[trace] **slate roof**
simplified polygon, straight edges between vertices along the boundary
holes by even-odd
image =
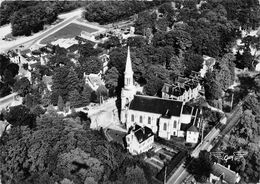
[[[135,125],[134,132],[135,135],[139,143],[141,143],[148,139],[149,138],[153,135],[153,133],[151,129],[145,126],[146,127],[142,127],[138,125]]]
[[[171,94],[178,97],[184,94],[185,90],[184,88],[180,87],[174,87],[173,89],[172,87]]]
[[[192,112],[192,107],[187,105],[184,105],[183,108],[182,114],[191,114]]]
[[[221,177],[219,176],[223,175],[223,180],[230,184],[235,184],[237,179],[238,179],[239,175],[238,177],[237,173],[218,163],[214,163],[213,168],[212,174],[218,177]]]
[[[193,125],[191,126],[187,129],[187,131],[194,132],[199,132],[197,128]]]
[[[168,114],[171,116],[180,116],[182,107],[184,102],[172,100],[159,98],[155,97],[145,96],[135,95],[133,100],[131,101],[129,109],[134,110],[145,112],[153,113],[163,115],[167,112],[168,109]]]

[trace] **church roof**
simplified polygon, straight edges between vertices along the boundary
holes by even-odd
[[[135,95],[133,100],[131,101],[129,109],[139,111],[152,113],[164,115],[167,111],[167,115],[172,116],[180,116],[183,104],[183,102],[179,101],[172,100],[159,98],[155,97],[145,96]]]
[[[130,49],[128,45],[127,57],[126,61],[125,74],[133,74],[132,66],[130,54]]]

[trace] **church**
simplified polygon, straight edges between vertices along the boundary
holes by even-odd
[[[134,84],[132,65],[131,61],[130,52],[129,46],[128,48],[125,71],[124,74],[124,87],[121,92],[121,113],[120,117],[122,123],[126,125],[127,130],[131,130],[138,125],[138,126],[151,129],[152,132],[160,137],[167,139],[171,139],[172,136],[179,137],[185,137],[186,142],[193,143],[197,143],[199,138],[198,123],[198,114],[200,113],[199,109],[186,105],[185,101],[162,98],[152,96],[140,95],[135,95],[138,91]]]

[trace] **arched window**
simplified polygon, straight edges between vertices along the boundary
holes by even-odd
[[[131,121],[134,122],[134,114],[132,114],[131,117]]]
[[[177,126],[177,121],[175,119],[174,122],[173,128],[176,128]]]
[[[143,120],[141,115],[140,118],[140,123],[144,122],[141,120]]]
[[[151,117],[148,117],[148,124],[151,124]]]
[[[164,123],[164,127],[163,128],[165,132],[167,129],[167,125],[168,124]]]

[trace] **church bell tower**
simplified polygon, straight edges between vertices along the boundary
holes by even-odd
[[[121,122],[124,123],[126,122],[126,112],[128,108],[129,104],[132,100],[133,99],[135,94],[136,94],[135,85],[134,87],[133,73],[131,60],[130,53],[130,49],[128,45],[127,57],[126,61],[126,65],[124,75],[124,87],[121,92]]]

